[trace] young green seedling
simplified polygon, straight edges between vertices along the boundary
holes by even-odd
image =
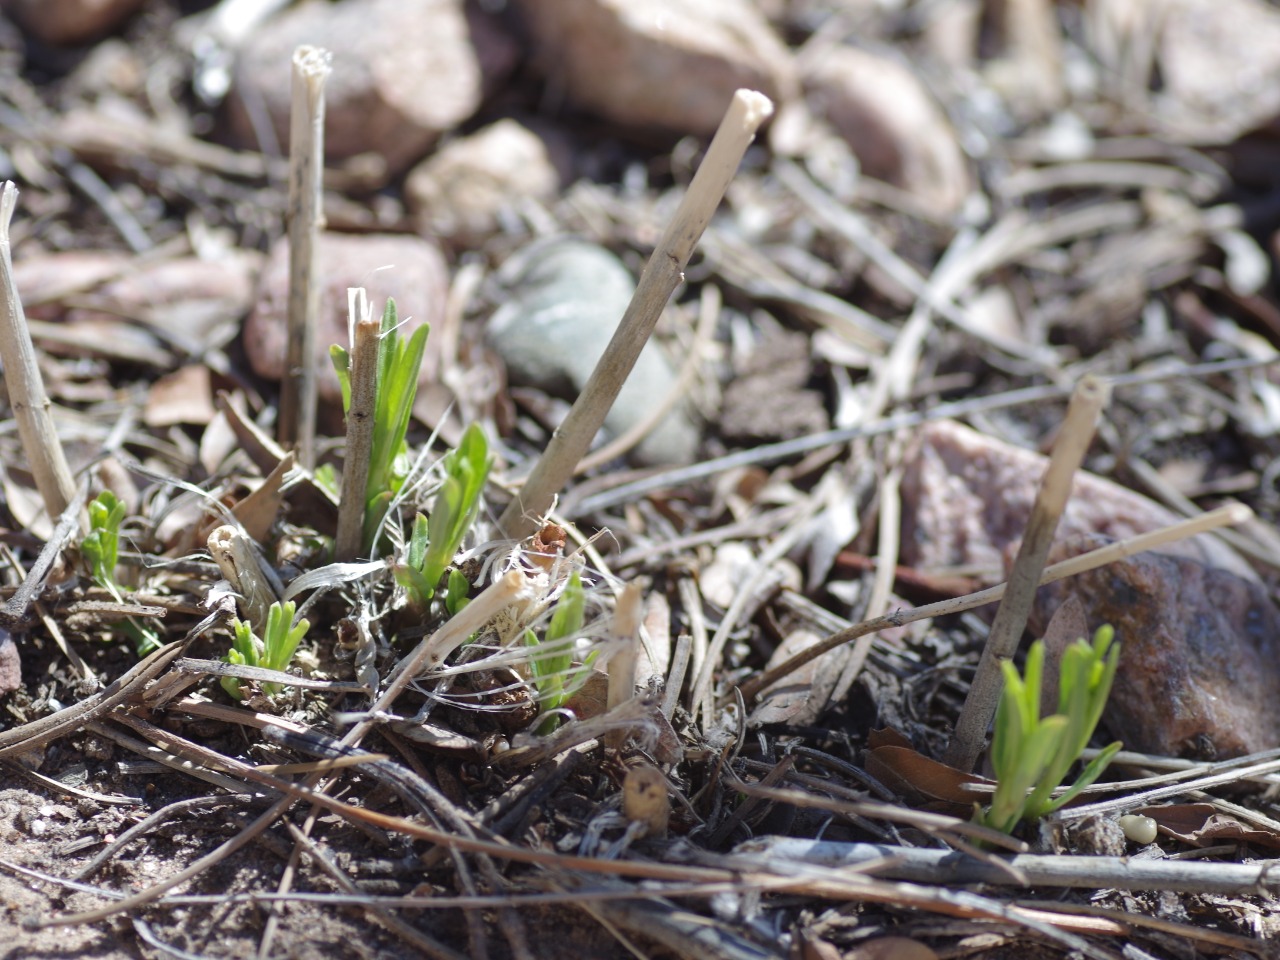
[[[123,602],[123,589],[116,579],[115,570],[118,562],[119,528],[125,514],[125,506],[110,490],[103,490],[88,506],[90,530],[81,543],[81,551],[89,566],[92,579],[115,598],[116,602]],[[154,631],[141,625],[133,617],[124,621],[123,630],[134,641],[137,654],[142,656],[156,649],[161,645]]]
[[[444,477],[429,518],[419,514],[415,519],[408,546],[406,563],[396,568],[396,577],[409,593],[411,605],[424,609],[434,595],[443,574],[456,555],[479,510],[481,494],[492,462],[484,432],[477,424],[471,424],[466,429],[457,447],[442,459]],[[456,604],[458,586],[450,577],[449,590]]]
[[[419,373],[429,330],[429,325],[419,326],[407,339],[398,332],[398,317],[394,300],[388,299],[382,319],[378,351],[377,378],[373,438],[365,500],[364,523],[364,542],[367,549],[372,547],[375,535],[393,497],[401,488],[408,473],[409,463],[405,438],[417,390]],[[344,412],[349,412],[351,400],[351,359],[347,350],[339,345],[331,345],[330,354],[342,388]]]
[[[253,631],[252,624],[238,619],[233,620],[233,645],[223,660],[232,664],[253,666],[280,671],[286,670],[299,643],[309,628],[309,621],[304,618],[293,624],[296,605],[292,600],[283,604],[276,602],[269,607],[264,639],[260,639]],[[223,677],[220,682],[229,695],[237,699],[243,699],[240,679],[233,677]],[[265,694],[272,695],[279,692],[281,684],[265,683],[261,686]]]
[[[991,759],[998,784],[990,806],[977,814],[983,824],[1008,833],[1023,819],[1036,819],[1062,807],[1098,778],[1122,746],[1118,741],[1108,745],[1082,772],[1068,790],[1054,797],[1053,793],[1084,750],[1100,718],[1116,673],[1120,649],[1110,625],[1097,630],[1092,645],[1081,638],[1067,647],[1060,666],[1058,712],[1043,719],[1040,715],[1040,698],[1044,661],[1044,641],[1037,641],[1030,647],[1023,678],[1009,661],[1003,662],[1004,686],[996,715]]]
[[[566,584],[541,643],[531,629],[525,632],[525,644],[531,649],[530,662],[543,713],[549,713],[562,707],[577,690],[585,679],[595,656],[594,650],[583,666],[574,671],[572,638],[582,631],[585,611],[585,594],[578,571],[574,571]],[[545,734],[554,731],[560,722],[558,716],[548,716],[540,727],[540,732]]]

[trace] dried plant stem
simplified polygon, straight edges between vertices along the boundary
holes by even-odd
[[[347,562],[355,559],[361,550],[370,460],[373,442],[377,387],[379,336],[381,327],[380,319],[372,317],[363,287],[349,290],[349,308],[353,323],[350,378],[350,403],[346,419],[346,441],[334,558],[339,562]]]
[[[683,277],[683,270],[760,125],[772,114],[772,101],[756,91],[738,90],[680,205],[642,273],[634,295],[611,342],[562,424],[558,427],[528,479],[500,519],[500,526],[510,538],[522,539],[533,532],[587,450],[651,334],[666,303]]]
[[[1001,662],[1014,656],[1025,628],[1059,520],[1070,497],[1073,479],[1092,440],[1101,412],[1109,401],[1110,387],[1106,382],[1089,374],[1080,380],[1074,392],[1029,517],[1025,533],[1007,583],[1007,589],[989,633],[983,653],[944,758],[949,765],[965,771],[972,770],[983,747],[988,728],[995,713],[1002,685]]]
[[[1008,584],[1002,583],[981,591],[961,597],[945,600],[854,624],[829,636],[784,662],[755,676],[739,688],[746,702],[751,702],[761,691],[832,649],[870,633],[926,619],[958,613],[1001,600]],[[1053,565],[1043,571],[1038,584],[1043,585],[1199,534],[1225,526],[1244,523],[1254,515],[1243,504],[1231,504],[1191,519],[1096,549]]]
[[[719,288],[712,284],[705,284],[702,289],[697,326],[685,360],[674,384],[662,399],[646,415],[617,437],[585,456],[574,470],[574,475],[580,475],[626,453],[646,437],[681,400],[691,387],[698,372],[701,358],[712,339],[721,310],[722,298]]]
[[[608,660],[607,709],[612,710],[635,696],[638,658],[639,632],[643,615],[642,604],[642,591],[639,583],[631,582],[622,587],[615,604],[613,634],[624,642],[622,648]],[[607,733],[605,743],[614,748],[622,748],[630,732],[624,729]]]
[[[0,191],[0,283],[3,308],[0,318],[0,361],[3,365],[10,403],[22,443],[38,489],[51,520],[61,516],[76,496],[75,484],[50,414],[50,403],[45,390],[13,274],[9,228],[17,198],[16,185],[7,180]]]
[[[240,530],[230,524],[217,527],[209,536],[207,546],[220,571],[237,595],[241,615],[257,630],[265,630],[270,605],[276,600],[275,592],[264,573],[254,542]]]
[[[453,650],[467,641],[472,634],[478,632],[511,604],[533,598],[533,582],[521,572],[513,570],[506,573],[483,591],[432,635],[424,639],[410,655],[400,662],[391,675],[388,686],[370,710],[371,715],[388,708],[407,684],[427,670],[438,668]],[[349,745],[356,742],[373,724],[367,720],[369,726],[359,725],[342,740]]]
[[[296,448],[300,464],[308,470],[313,469],[317,400],[316,388],[315,331],[319,299],[315,271],[316,238],[323,223],[322,192],[325,106],[323,88],[330,71],[331,53],[321,48],[302,45],[295,50],[292,60],[292,83],[289,194],[289,255],[288,336],[285,369],[280,400],[279,440],[283,446]]]

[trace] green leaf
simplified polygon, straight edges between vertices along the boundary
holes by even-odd
[[[349,413],[351,400],[351,384],[350,379],[351,357],[349,351],[340,345],[334,344],[329,347],[330,358],[341,388],[343,410],[345,414]]]
[[[428,521],[427,552],[418,568],[429,582],[435,584],[456,555],[479,510],[481,494],[492,462],[483,430],[475,423],[467,427],[457,447],[442,459],[444,478]]]
[[[1092,645],[1082,639],[1067,646],[1059,668],[1058,713],[1043,719],[1038,715],[1044,652],[1042,641],[1034,642],[1028,652],[1024,678],[1010,662],[1001,663],[1005,681],[997,711],[990,758],[998,780],[991,805],[979,815],[983,823],[1010,832],[1020,820],[1039,817],[1063,806],[1099,777],[1121,745],[1112,744],[1090,763],[1068,790],[1058,797],[1051,796],[1085,749],[1098,723],[1118,667],[1119,649],[1110,626],[1096,632]]]
[[[458,569],[451,569],[448,576],[445,600],[445,607],[450,616],[456,615],[470,602],[469,597],[471,582]]]

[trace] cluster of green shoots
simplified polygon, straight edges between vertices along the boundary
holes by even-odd
[[[419,514],[414,521],[404,561],[395,567],[396,580],[408,591],[410,605],[423,611],[436,595],[447,570],[442,604],[450,616],[466,605],[471,584],[461,572],[450,567],[478,513],[481,496],[492,461],[484,431],[474,423],[466,429],[457,447],[441,460],[442,482],[429,517]],[[411,469],[407,435],[429,328],[424,324],[407,337],[400,334],[395,302],[388,299],[380,325],[372,438],[362,525],[363,544],[371,550],[392,501],[403,488]],[[293,625],[294,603],[271,606],[263,638],[257,637],[251,624],[235,620],[233,646],[225,658],[230,663],[285,670],[309,625],[305,619]],[[332,345],[329,351],[342,389],[344,412],[351,413],[351,355],[341,345]],[[242,697],[240,680],[228,677],[221,682],[228,693],[237,698]],[[262,688],[269,694],[277,692],[278,684],[266,683]]]
[[[363,536],[366,548],[372,547],[379,527],[393,499],[403,486],[410,469],[406,437],[417,389],[419,374],[429,330],[429,325],[421,325],[406,338],[398,330],[398,315],[394,300],[388,299],[383,314],[379,339],[372,451],[370,456],[364,515]],[[344,413],[349,413],[351,401],[351,358],[347,349],[337,344],[330,346],[330,355],[342,389]]]
[[[305,618],[293,623],[296,606],[293,601],[272,603],[268,611],[265,634],[261,639],[254,631],[251,623],[237,619],[233,621],[233,646],[224,659],[227,663],[284,671],[289,664],[300,642],[311,624]],[[244,699],[240,679],[235,677],[223,677],[220,684],[234,699]],[[264,693],[274,695],[281,690],[280,684],[265,681],[261,686]]]
[[[123,602],[124,589],[116,579],[119,549],[119,529],[125,514],[125,505],[111,491],[103,490],[88,506],[90,530],[81,543],[81,552],[89,566],[91,578],[118,602]],[[139,623],[135,618],[128,618],[121,629],[134,641],[137,654],[143,656],[158,648],[161,644],[155,632]]]
[[[559,599],[549,624],[540,642],[533,630],[526,630],[524,637],[526,645],[530,650],[530,664],[542,711],[546,718],[540,727],[542,733],[551,733],[559,724],[559,716],[552,713],[565,705],[586,679],[597,653],[593,650],[584,663],[575,669],[573,639],[582,632],[585,613],[585,593],[579,572],[573,571]]]
[[[423,610],[434,596],[444,573],[458,552],[479,511],[480,499],[492,462],[484,432],[477,424],[471,424],[466,429],[457,447],[441,460],[443,479],[429,517],[419,514],[415,517],[404,563],[397,566],[395,576],[409,594],[410,605]],[[468,583],[457,570],[452,570],[447,587],[445,605],[450,614],[456,613]]]
[[[1035,820],[1064,806],[1100,776],[1122,744],[1112,742],[1087,765],[1070,787],[1058,795],[1054,793],[1085,749],[1099,721],[1116,673],[1120,649],[1110,625],[1098,628],[1091,644],[1080,638],[1065,649],[1060,665],[1057,713],[1041,718],[1040,712],[1044,657],[1044,641],[1036,641],[1030,648],[1022,678],[1010,662],[1003,662],[1004,686],[996,714],[991,759],[998,784],[989,807],[978,811],[977,819],[984,825],[1009,833],[1023,820]]]

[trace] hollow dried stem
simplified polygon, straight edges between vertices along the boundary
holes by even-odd
[[[635,696],[638,659],[639,631],[642,618],[642,592],[639,584],[633,582],[625,585],[618,594],[615,607],[613,634],[624,642],[621,649],[610,657],[608,664],[607,708],[611,709]]]
[[[37,486],[51,520],[61,516],[76,494],[75,485],[50,414],[50,402],[45,391],[22,305],[13,275],[9,227],[16,204],[18,190],[11,181],[6,181],[0,191],[0,317],[0,361],[3,365],[10,403],[18,427],[20,438]]]
[[[325,103],[323,93],[324,84],[330,72],[331,53],[321,48],[302,45],[295,50],[292,61],[292,82],[289,196],[289,243],[290,271],[285,372],[281,389],[279,435],[281,445],[296,448],[300,465],[313,470],[317,399],[316,388],[315,331],[318,308],[318,287],[315,275],[315,251],[317,236],[323,220],[322,193]]]
[[[1014,656],[1024,631],[1059,520],[1070,497],[1073,479],[1092,440],[1100,414],[1109,400],[1110,388],[1106,382],[1089,374],[1081,379],[1074,392],[1029,517],[1025,534],[1009,576],[1006,592],[994,620],[976,672],[945,755],[945,762],[964,771],[973,769],[985,741],[987,730],[994,716],[1002,687],[1001,662]]]
[[[265,630],[270,605],[276,600],[275,592],[266,576],[254,542],[242,531],[231,525],[218,526],[208,537],[207,546],[222,575],[236,592],[242,617],[258,630]]]
[[[350,311],[353,322],[350,377],[350,402],[346,420],[346,442],[335,549],[335,558],[339,563],[354,560],[361,551],[370,459],[374,434],[374,421],[376,404],[380,319],[372,317],[363,287],[348,290]]]
[[[523,487],[502,516],[499,525],[509,537],[521,539],[533,533],[588,448],[652,332],[665,305],[683,277],[684,268],[760,125],[772,114],[772,101],[756,91],[738,90],[677,211],[643,271],[635,293],[604,354],[562,424],[557,429]]]

